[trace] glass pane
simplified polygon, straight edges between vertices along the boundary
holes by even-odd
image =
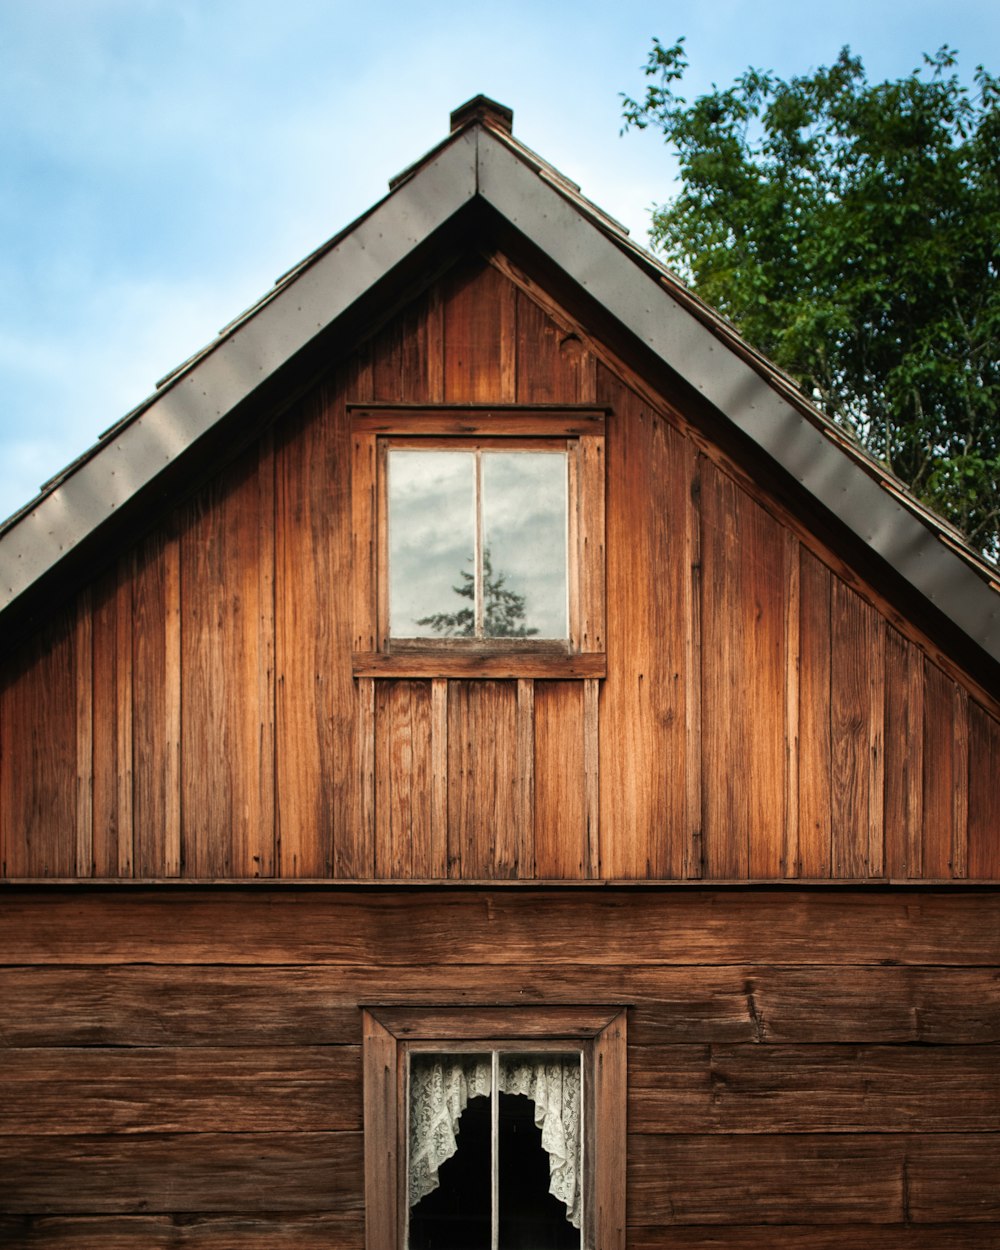
[[[474,579],[473,564],[475,541],[474,493],[475,484],[474,455],[470,452],[388,451],[389,612],[391,637],[402,638],[458,636],[472,637],[474,630]]]
[[[559,640],[568,637],[567,574],[567,458],[565,452],[484,452],[483,456],[484,632],[487,637],[531,637]]]
[[[489,1053],[470,1055],[443,1054],[411,1055],[410,1069],[408,1166],[409,1250],[489,1250],[491,1238],[491,1116],[492,1058]]]
[[[501,1054],[499,1068],[499,1243],[501,1250],[530,1247],[534,1250],[578,1250],[582,1243],[582,1177],[581,1058],[579,1053],[543,1054]]]

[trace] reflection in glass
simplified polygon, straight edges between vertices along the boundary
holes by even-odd
[[[561,639],[568,637],[567,561],[567,457],[565,452],[428,451],[393,449],[388,452],[389,594],[390,635],[397,638],[528,638]]]
[[[484,561],[488,551],[495,591],[493,620],[484,621],[486,637],[534,636],[553,640],[568,636],[566,563],[567,559],[566,453],[538,452],[484,453],[482,499]],[[484,585],[485,609],[489,619],[489,587]]]
[[[470,452],[399,450],[388,451],[389,619],[391,636],[406,638],[442,636],[429,621],[446,604],[450,611],[460,573],[471,569],[475,547],[475,453]]]

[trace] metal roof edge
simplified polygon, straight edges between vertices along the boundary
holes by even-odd
[[[602,306],[642,344],[711,403],[925,598],[994,660],[1000,662],[1000,596],[985,579],[986,570],[974,568],[948,544],[934,526],[888,491],[786,396],[670,292],[654,272],[629,260],[619,243],[543,179],[538,178],[509,145],[484,132],[478,146],[480,195]]]

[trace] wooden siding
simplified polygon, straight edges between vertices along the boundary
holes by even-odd
[[[280,416],[274,427],[83,592],[3,665],[0,675],[0,870],[6,878],[105,878],[829,880],[994,880],[1000,878],[1000,731],[996,704],[888,607],[666,402],[655,396],[501,256],[460,265]],[[352,569],[368,557],[352,548],[351,453],[347,401],[574,403],[608,406],[606,491],[607,677],[601,680],[397,680],[352,675]]]
[[[752,1246],[787,1250],[985,1248],[1000,1238],[997,1126],[1000,1099],[1000,893],[892,890],[604,888],[388,891],[251,887],[222,893],[171,886],[155,890],[9,890],[0,912],[0,1244],[19,1250],[163,1250],[363,1245],[362,1005],[598,1004],[628,1006],[628,1245],[633,1249]]]

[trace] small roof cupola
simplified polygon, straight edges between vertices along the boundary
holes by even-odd
[[[454,133],[476,122],[480,122],[506,134],[512,134],[513,110],[495,101],[481,93],[461,105],[450,114],[450,132]]]

